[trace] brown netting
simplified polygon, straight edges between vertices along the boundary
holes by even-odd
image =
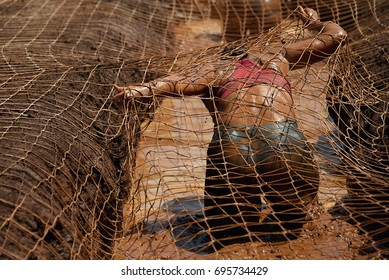
[[[388,90],[389,62],[388,41],[389,5],[387,0],[324,1],[244,0],[146,0],[84,0],[42,1],[3,0],[0,6],[0,259],[374,259],[387,258],[389,254],[389,185]],[[185,73],[194,66],[219,60],[222,48],[234,40],[248,49],[266,51],[268,47],[285,45],[303,37],[302,24],[295,21],[292,13],[298,5],[315,9],[323,21],[331,20],[340,24],[348,33],[348,43],[324,61],[291,72],[288,78],[292,85],[297,120],[309,148],[306,164],[318,171],[319,176],[311,178],[308,184],[318,188],[318,197],[303,208],[309,213],[300,235],[288,241],[271,238],[279,223],[275,218],[265,234],[258,238],[253,225],[262,223],[272,211],[273,201],[261,192],[254,223],[243,218],[239,222],[246,232],[238,237],[215,238],[204,201],[211,198],[204,191],[207,154],[214,132],[214,122],[205,105],[215,100],[181,96],[135,99],[124,107],[112,103],[113,84],[141,83],[172,73]],[[264,182],[259,179],[253,185],[266,189],[271,193],[276,182]],[[232,224],[220,224],[219,229],[227,231]],[[287,162],[291,180],[297,184],[291,168]],[[227,187],[233,188],[233,182],[227,181]]]

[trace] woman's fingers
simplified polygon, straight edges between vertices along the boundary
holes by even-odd
[[[115,84],[113,86],[115,90],[119,93],[123,92],[124,91],[124,87],[120,87]]]
[[[319,19],[318,15],[316,11],[310,8],[304,8],[300,6],[298,6],[297,11],[299,16],[304,22],[309,24],[310,23],[318,21]]]
[[[125,97],[124,96],[125,92],[124,91],[124,87],[120,87],[115,84],[113,86],[115,90],[118,94],[115,95],[112,100],[113,100],[113,102],[118,104],[123,102]]]
[[[135,97],[146,97],[150,96],[150,88],[151,87],[142,85],[140,86],[135,86],[131,85],[126,87],[121,87],[114,84],[113,86],[115,90],[118,94],[113,97],[113,102],[117,103],[121,103],[122,102],[127,101]]]
[[[298,13],[300,14],[304,14],[304,8],[302,6],[298,6],[297,9]]]
[[[316,11],[310,8],[306,8],[305,11],[307,15],[307,18],[312,21],[314,21],[318,20],[318,15]]]

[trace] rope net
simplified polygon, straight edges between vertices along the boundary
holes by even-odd
[[[323,1],[245,0],[149,0],[145,1],[61,0],[2,0],[0,6],[0,259],[386,259],[389,254],[389,224],[388,55],[389,3],[385,0]],[[234,141],[236,148],[224,146],[226,125],[217,121],[219,99],[212,93],[207,97],[175,95],[131,99],[126,105],[113,103],[114,85],[140,84],[175,73],[184,76],[203,64],[219,61],[224,47],[234,44],[251,51],[265,52],[272,46],[286,46],[305,37],[304,24],[294,16],[298,5],[315,9],[322,20],[338,22],[348,33],[347,43],[323,61],[291,71],[286,77],[292,86],[293,103],[288,105],[295,111],[299,139],[280,144],[280,139],[266,129],[251,133],[249,123]],[[244,150],[240,145],[250,150],[239,165],[230,162],[228,157]],[[262,158],[267,152],[273,158],[270,168]]]

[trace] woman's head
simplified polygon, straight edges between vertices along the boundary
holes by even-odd
[[[228,45],[224,47],[221,53],[221,59],[225,60],[223,59],[239,58],[239,60],[244,58],[247,57],[247,50],[242,46],[230,45]]]

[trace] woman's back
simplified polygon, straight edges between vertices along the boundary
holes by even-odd
[[[234,70],[227,80],[218,88],[216,94],[219,98],[219,105],[220,117],[224,124],[228,126],[236,126],[265,125],[276,121],[291,120],[295,120],[295,116],[293,112],[293,102],[291,94],[291,87],[288,81],[283,76],[287,68],[283,66],[284,62],[277,56],[272,55],[272,59],[262,64],[263,57],[269,59],[269,55],[263,55],[262,59],[258,59],[257,56],[250,56],[237,62]],[[263,65],[255,63],[255,61]],[[280,68],[284,68],[282,72]]]

